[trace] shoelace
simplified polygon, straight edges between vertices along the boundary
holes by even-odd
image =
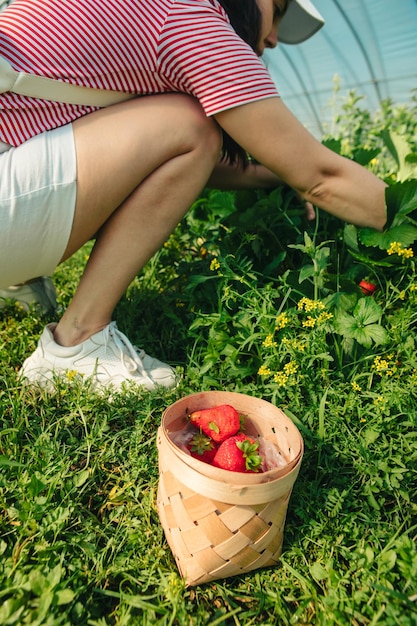
[[[106,347],[110,340],[114,342],[114,345],[120,350],[120,359],[127,372],[131,373],[137,371],[144,377],[153,382],[147,371],[146,371],[143,363],[143,359],[146,355],[145,351],[140,349],[136,348],[122,332],[118,330],[116,322],[111,322],[104,330],[104,336]]]

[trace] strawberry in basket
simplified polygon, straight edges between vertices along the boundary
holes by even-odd
[[[216,443],[221,443],[229,437],[234,435],[239,431],[241,424],[239,414],[233,406],[225,404],[220,406],[200,410],[192,412],[189,417],[192,424],[198,428]]]
[[[194,435],[187,444],[187,448],[191,455],[195,458],[203,462],[211,464],[217,451],[217,446],[211,438],[200,432],[199,432]]]
[[[243,433],[229,437],[221,443],[214,457],[212,464],[217,467],[231,471],[249,473],[262,472],[263,459],[259,452],[259,442]]]

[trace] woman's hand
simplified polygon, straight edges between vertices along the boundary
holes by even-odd
[[[225,190],[252,189],[272,189],[285,184],[278,176],[261,164],[250,162],[246,169],[239,165],[232,165],[225,161],[220,161],[215,168],[207,184],[208,187]],[[315,219],[315,210],[312,204],[308,201],[304,199],[300,193],[296,192],[300,201],[305,208],[306,219],[310,221]]]

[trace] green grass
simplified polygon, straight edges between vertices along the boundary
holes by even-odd
[[[33,309],[28,315],[12,305],[0,312],[0,625],[207,625],[405,625],[417,625],[417,376],[416,325],[417,284],[415,258],[403,250],[415,251],[417,186],[409,168],[415,163],[415,109],[406,112],[389,106],[373,121],[363,114],[360,126],[355,102],[345,109],[339,137],[331,138],[333,148],[358,155],[390,183],[388,198],[390,227],[382,236],[343,225],[321,213],[314,224],[307,224],[291,192],[204,193],[161,251],[131,285],[114,314],[119,326],[137,345],[177,366],[182,381],[176,390],[147,393],[128,391],[113,398],[92,392],[88,387],[63,384],[53,396],[21,387],[16,375],[23,360],[33,349],[47,319]],[[298,426],[305,442],[303,464],[290,501],[280,566],[186,589],[163,535],[156,508],[157,470],[156,431],[165,407],[186,394],[209,389],[232,390],[264,398],[280,406]],[[56,272],[54,279],[62,308],[68,304],[90,250],[89,244]],[[357,285],[365,277],[379,287],[372,298],[364,296]],[[388,119],[397,120],[402,145],[394,134],[387,138]],[[400,242],[399,253],[387,254],[392,242]],[[347,138],[349,123],[355,132]]]

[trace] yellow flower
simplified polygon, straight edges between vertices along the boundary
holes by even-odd
[[[285,374],[289,375],[294,374],[297,372],[298,368],[298,364],[294,361],[290,361],[284,365],[284,370]]]
[[[313,328],[316,324],[316,319],[311,316],[308,316],[307,319],[302,322],[302,326],[306,328]]]
[[[398,253],[399,249],[400,251],[402,247],[402,244],[398,242],[392,242],[387,250],[387,254],[390,255]]]
[[[272,334],[269,334],[265,339],[263,343],[263,346],[266,347],[273,347],[277,346],[277,342],[274,341],[273,336]]]
[[[374,401],[374,405],[377,407],[380,407],[383,411],[385,408],[385,402],[383,397],[382,396],[378,396]]]
[[[274,374],[274,382],[278,384],[278,386],[282,387],[285,386],[288,380],[288,375],[283,372],[278,372]]]
[[[304,297],[298,302],[297,306],[298,310],[303,310],[303,309],[307,312],[309,312],[318,310],[322,310],[326,307],[325,306],[321,301],[313,300],[309,298],[305,297]]]
[[[363,391],[362,390],[358,383],[355,381],[354,380],[351,384],[352,387],[354,391],[359,392]]]
[[[387,251],[388,256],[389,255],[398,254],[396,255],[401,256],[404,258],[412,258],[414,255],[412,248],[404,248],[401,242],[392,242],[390,246]]]
[[[317,324],[323,324],[333,318],[333,314],[329,312],[321,312],[317,318]]]
[[[279,314],[276,319],[276,326],[275,326],[277,330],[283,329],[284,327],[288,325],[289,321],[289,319],[287,313],[283,312],[284,313]]]
[[[380,372],[385,370],[389,368],[389,364],[387,360],[383,359],[381,359],[383,358],[379,355],[375,357],[373,365],[377,372]]]
[[[395,373],[397,369],[395,364],[389,362],[393,360],[394,355],[388,355],[386,359],[384,359],[378,355],[374,358],[373,367],[380,376],[386,375],[387,376],[391,376]]]
[[[281,340],[283,344],[290,349],[295,350],[302,352],[305,350],[305,344],[304,344],[296,339],[295,338],[291,339],[287,337],[285,337]]]
[[[66,373],[66,377],[69,382],[70,382],[76,378],[79,374],[79,372],[75,370],[67,370]]]
[[[258,375],[263,376],[267,376],[271,374],[271,370],[267,366],[263,365],[258,369]]]
[[[217,258],[213,258],[210,264],[210,269],[211,271],[215,271],[219,269],[220,268],[220,264]]]

